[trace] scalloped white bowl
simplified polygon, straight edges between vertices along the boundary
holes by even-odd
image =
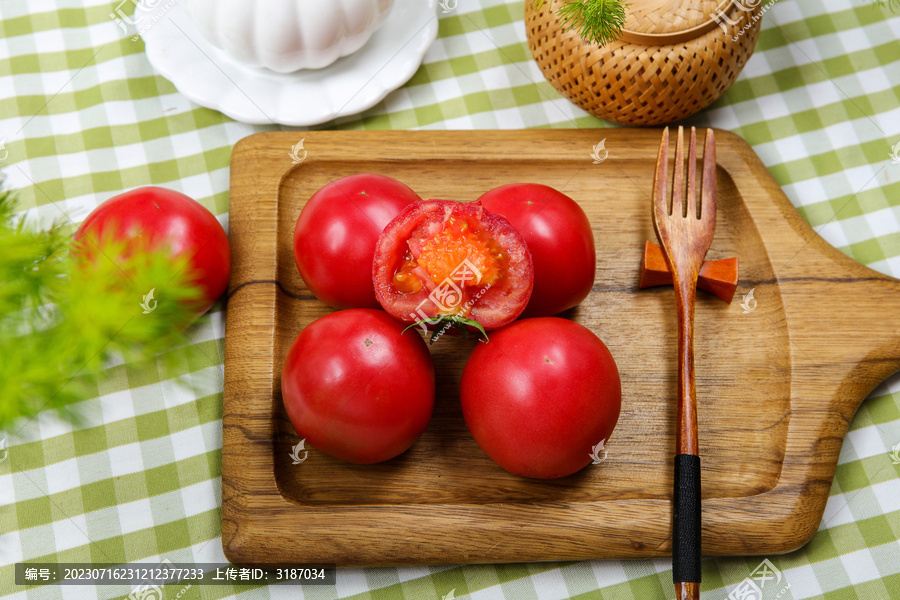
[[[360,49],[383,23],[391,10],[394,0],[189,0],[188,7],[195,24],[206,40],[237,61],[255,67],[263,67],[281,73],[288,73],[303,69],[316,69],[326,67],[341,57],[346,56]]]
[[[321,69],[305,69],[289,73],[280,73],[238,62],[206,40],[181,2],[165,3],[160,0],[140,0],[135,13],[147,58],[156,71],[175,85],[178,91],[199,105],[218,110],[233,119],[250,124],[278,124],[290,126],[312,126],[367,110],[408,81],[417,70],[438,33],[437,0],[395,0],[389,16],[360,50],[342,58]]]

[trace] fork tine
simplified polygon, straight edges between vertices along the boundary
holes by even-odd
[[[714,131],[708,127],[706,135],[705,145],[703,159],[703,170],[701,190],[701,219],[706,220],[710,220],[713,228],[715,227],[717,203],[716,196],[716,153]]]
[[[663,132],[660,143],[656,167],[652,200],[654,207],[654,215],[661,216],[668,214],[668,199],[667,195],[668,177],[668,158],[669,136],[669,129],[667,126]]]
[[[671,209],[669,214],[674,215],[680,215],[684,216],[686,204],[683,197],[684,193],[684,160],[683,137],[683,126],[679,126],[677,135],[675,157]]]
[[[688,154],[688,170],[687,191],[685,199],[686,209],[685,217],[693,217],[700,218],[701,208],[699,199],[697,194],[696,181],[696,128],[692,126],[691,130]]]

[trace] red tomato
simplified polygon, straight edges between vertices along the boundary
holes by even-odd
[[[531,256],[523,239],[506,220],[487,211],[479,203],[461,203],[443,200],[426,200],[406,207],[384,230],[376,246],[373,269],[376,296],[382,307],[395,318],[406,323],[462,317],[479,322],[487,330],[499,328],[515,319],[523,310],[531,293],[533,278]]]
[[[282,374],[283,401],[289,418],[296,432],[314,448],[340,459],[361,464],[369,464],[388,460],[406,451],[424,431],[432,414],[435,390],[435,377],[431,356],[423,339],[414,331],[403,332],[404,327],[381,310],[367,309],[351,309],[328,314],[305,327],[294,341],[286,357]]]
[[[294,255],[300,274],[307,286],[318,299],[335,308],[378,308],[372,281],[372,263],[375,244],[384,227],[407,205],[421,199],[413,190],[397,180],[382,175],[360,174],[339,179],[321,188],[306,203],[297,220],[294,233]]]
[[[478,198],[485,208],[508,219],[524,238],[532,254],[534,266],[534,291],[521,317],[551,316],[578,305],[587,297],[594,283],[596,266],[594,238],[590,223],[583,209],[571,198],[548,186],[537,184],[509,184],[491,190]]]
[[[546,317],[521,320],[492,334],[489,343],[478,344],[465,365],[461,382],[461,401],[464,418],[475,440],[492,459],[509,472],[523,476],[546,479],[565,477],[590,464],[593,447],[609,439],[618,419],[621,401],[620,379],[614,359],[603,342],[585,326],[562,318]]]
[[[179,192],[159,187],[147,186],[128,191],[104,202],[88,215],[74,236],[75,241],[83,240],[72,249],[75,257],[90,257],[97,241],[110,235],[121,241],[130,241],[133,248],[138,248],[138,239],[145,243],[145,248],[156,249],[168,245],[173,257],[188,255],[193,280],[203,289],[203,301],[198,307],[198,313],[206,312],[226,290],[230,277],[231,251],[227,235],[215,216],[201,204]],[[93,244],[84,244],[84,238],[92,240]],[[126,252],[132,250],[126,245]]]

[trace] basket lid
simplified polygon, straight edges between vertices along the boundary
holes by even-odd
[[[729,9],[737,0],[630,0],[627,4],[626,20],[620,38],[623,42],[658,45],[673,44],[689,40],[704,34],[718,26],[717,16],[721,13],[727,14]]]

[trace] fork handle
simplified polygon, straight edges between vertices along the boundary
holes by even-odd
[[[692,454],[680,454],[675,457],[674,469],[673,522],[673,578],[677,590],[680,583],[690,582],[696,584],[697,595],[677,595],[678,600],[699,597],[699,583],[701,579],[701,500],[700,457]]]
[[[696,270],[681,270],[685,277],[678,277],[676,299],[679,335],[678,378],[678,398],[676,434],[677,449],[674,464],[673,517],[673,580],[676,586],[678,600],[699,600],[699,585],[701,581],[701,479],[694,366],[694,309],[699,265]]]

